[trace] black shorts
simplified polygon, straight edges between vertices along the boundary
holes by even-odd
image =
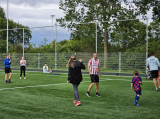
[[[11,73],[11,71],[12,73],[11,68],[5,67],[4,71],[5,69],[5,73]]]
[[[158,70],[155,70],[151,71],[151,74],[152,78],[158,78]]]
[[[90,75],[92,84],[93,82],[97,82],[98,84],[99,80],[99,76],[97,75]]]

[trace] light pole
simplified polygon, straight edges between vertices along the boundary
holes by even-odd
[[[57,49],[56,45],[57,35],[57,23],[55,21],[55,26],[56,30],[55,35],[56,36],[55,41],[55,70],[57,70]],[[52,41],[53,39],[53,17],[55,17],[55,15],[51,15],[52,19]],[[53,44],[51,44],[52,46],[53,48]]]
[[[7,1],[7,54],[8,52],[8,0]]]
[[[55,15],[51,15],[52,19],[52,40],[53,42],[53,17],[55,17]],[[51,47],[53,47],[53,43],[51,42]]]
[[[148,18],[146,18],[147,22],[146,29],[146,63],[147,65],[148,52]],[[147,75],[147,71],[146,69],[146,73]],[[147,67],[146,66],[146,68],[147,68]]]

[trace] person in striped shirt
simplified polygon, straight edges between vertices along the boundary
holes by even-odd
[[[91,79],[91,83],[86,94],[89,98],[90,97],[90,93],[89,93],[91,89],[95,84],[96,82],[96,96],[100,97],[100,94],[98,93],[99,85],[99,76],[101,76],[100,67],[100,61],[101,60],[97,59],[98,55],[99,54],[95,53],[93,54],[93,58],[89,60],[88,64],[88,68]],[[98,73],[99,71],[99,75],[98,77]]]

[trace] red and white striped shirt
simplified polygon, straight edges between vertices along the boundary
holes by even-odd
[[[100,65],[100,60],[98,59],[94,60],[96,59],[93,58],[89,60],[88,65],[89,67],[90,65],[90,72],[92,72],[92,74],[97,75],[98,75],[98,69]]]

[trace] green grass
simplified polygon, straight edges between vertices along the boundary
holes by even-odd
[[[152,81],[143,78],[142,93],[139,103],[142,106],[138,107],[133,105],[135,94],[134,90],[130,90],[130,85],[131,77],[102,76],[100,79],[100,83],[99,92],[101,95],[101,97],[95,97],[95,85],[92,89],[90,93],[92,97],[88,98],[85,94],[90,84],[90,79],[88,75],[83,75],[83,83],[80,84],[79,89],[79,94],[82,105],[76,108],[73,103],[74,96],[73,95],[73,89],[71,84],[66,84],[67,74],[62,74],[59,76],[55,76],[51,74],[46,74],[35,72],[27,72],[26,77],[28,78],[25,80],[23,79],[19,80],[19,72],[13,71],[12,84],[6,84],[4,78],[4,72],[1,71],[0,74],[1,79],[0,82],[0,119],[138,119],[136,118],[143,119],[158,119],[160,115],[160,111],[159,109],[160,105],[159,100],[160,102],[160,91],[156,92],[153,85]],[[35,86],[37,85],[42,85],[35,87],[25,87],[27,86]],[[61,84],[59,85],[47,85],[49,84]],[[25,88],[14,88],[16,87],[23,87]],[[41,86],[45,84],[47,86]],[[10,88],[12,89],[5,89]]]

